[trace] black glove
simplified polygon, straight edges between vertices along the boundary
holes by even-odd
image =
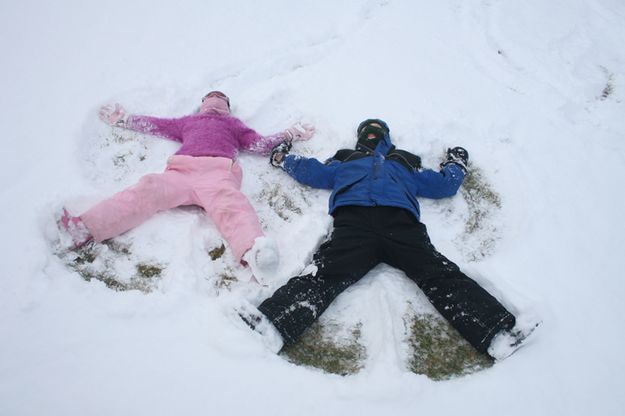
[[[441,168],[451,163],[456,164],[462,168],[465,173],[467,172],[467,169],[469,157],[468,151],[462,147],[456,147],[452,148],[447,148],[446,159],[442,164],[441,162]]]
[[[284,158],[289,152],[292,147],[292,143],[289,141],[284,141],[273,147],[270,156],[270,164],[275,167],[282,167],[283,161],[284,163]]]

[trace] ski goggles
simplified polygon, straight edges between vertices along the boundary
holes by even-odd
[[[228,96],[226,96],[223,92],[219,91],[211,91],[202,98],[202,102],[203,102],[207,99],[205,98],[214,97],[218,97],[224,99],[227,103],[229,108],[230,106],[230,104]]]
[[[373,125],[377,128],[379,128],[383,129],[386,133],[390,132],[387,124],[383,121],[379,119],[368,119],[360,123],[357,129],[357,135],[359,136],[361,132],[365,127]]]

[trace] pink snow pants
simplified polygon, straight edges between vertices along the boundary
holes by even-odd
[[[157,212],[185,205],[199,205],[205,210],[229,245],[237,259],[240,260],[243,254],[252,247],[255,239],[263,235],[262,229],[255,211],[241,190],[242,171],[239,165],[229,158],[217,157],[196,157],[180,155],[170,157],[166,170],[161,174],[147,174],[135,185],[99,203],[80,216],[82,220],[94,238],[98,242],[117,236],[141,224]]]

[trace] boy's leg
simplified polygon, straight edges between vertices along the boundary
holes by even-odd
[[[258,309],[271,321],[281,334],[286,345],[295,342],[300,336],[327,308],[341,292],[364,276],[371,269],[379,263],[377,236],[360,221],[358,213],[354,214],[353,207],[346,207],[336,214],[332,236],[328,241],[322,244],[314,256],[313,263],[318,268],[315,272],[302,276],[294,277],[261,304]]]
[[[515,324],[515,317],[496,299],[474,281],[459,270],[458,266],[439,253],[431,243],[426,231],[426,227],[415,219],[394,230],[385,240],[385,256],[389,264],[402,270],[420,287],[433,305],[467,341],[482,353],[486,353],[493,338],[499,331],[511,329]]]
[[[94,238],[98,242],[117,236],[137,226],[158,212],[164,210],[191,203],[191,190],[183,173],[168,170],[163,173],[146,175],[135,185],[99,203],[84,213],[80,217],[87,228]]]

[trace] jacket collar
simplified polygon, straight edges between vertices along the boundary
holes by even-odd
[[[389,134],[385,133],[378,143],[374,150],[362,143],[358,143],[355,150],[361,151],[367,153],[379,153],[384,155],[388,154],[389,150],[393,147]]]

